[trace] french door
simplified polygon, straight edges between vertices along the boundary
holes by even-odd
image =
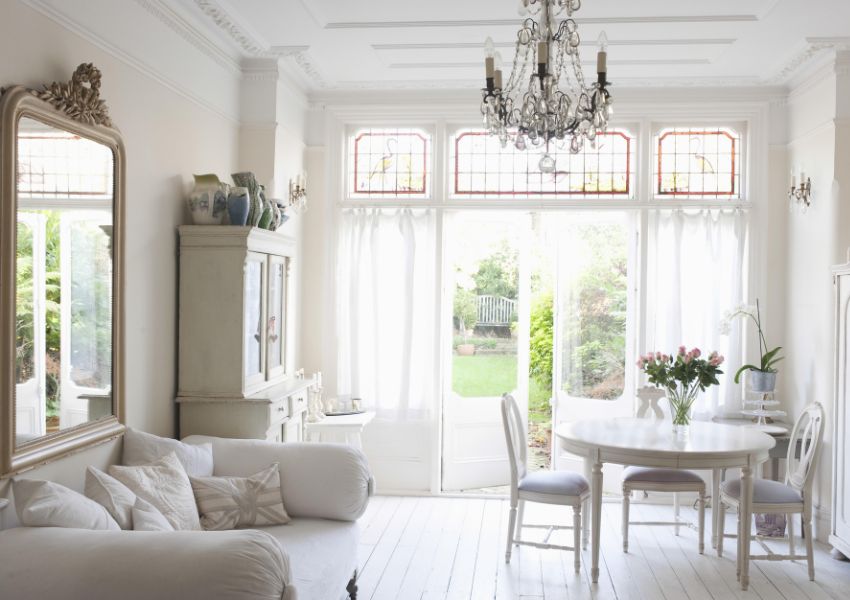
[[[501,416],[501,395],[510,392],[519,404],[521,414],[527,415],[528,396],[529,282],[530,215],[489,211],[465,211],[448,216],[445,225],[444,277],[449,319],[444,326],[451,331],[451,346],[445,344],[443,350],[445,378],[443,388],[442,491],[455,491],[506,485],[511,481]]]
[[[637,245],[636,227],[631,213],[623,211],[589,212],[574,211],[555,215],[546,223],[557,232],[550,246],[554,256],[552,418],[553,431],[559,424],[585,419],[631,416],[634,408],[633,371],[632,361],[627,360],[636,335],[633,317],[637,284],[634,279]],[[582,471],[582,460],[562,451],[552,435],[552,468]],[[620,477],[606,477],[606,482],[615,487]]]
[[[40,213],[17,211],[17,252],[18,272],[29,272],[30,278],[19,277],[16,293],[16,398],[16,436],[22,441],[42,436],[46,433],[46,341],[45,337],[46,311],[46,279],[45,274],[46,216]]]

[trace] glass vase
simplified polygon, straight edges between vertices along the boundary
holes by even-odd
[[[683,440],[688,438],[691,419],[691,410],[696,398],[696,391],[684,390],[680,388],[675,391],[668,390],[667,398],[670,405],[670,410],[672,425],[672,430],[675,437]]]

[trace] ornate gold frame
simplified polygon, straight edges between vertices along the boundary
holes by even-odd
[[[119,436],[124,432],[124,244],[126,159],[121,134],[112,126],[105,103],[99,98],[100,72],[92,64],[81,64],[70,82],[49,84],[39,91],[17,86],[3,90],[0,99],[0,367],[0,477],[17,473]],[[15,276],[17,189],[17,135],[19,119],[25,116],[89,139],[109,147],[114,158],[113,233],[113,354],[112,377],[113,415],[39,438],[16,448],[14,359],[15,353]]]

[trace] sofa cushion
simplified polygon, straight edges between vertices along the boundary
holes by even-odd
[[[191,436],[183,440],[193,444],[212,442],[216,476],[234,476],[247,477],[275,462],[280,463],[280,474],[283,499],[287,512],[293,519],[306,518],[323,518],[353,521],[360,517],[366,509],[373,483],[365,455],[357,449],[339,444],[301,443],[276,443],[263,440],[231,439],[202,436]]]
[[[131,510],[132,522],[134,531],[174,531],[173,527],[158,509],[143,499],[137,497],[134,505]]]
[[[60,484],[49,481],[19,479],[12,482],[18,519],[23,525],[31,527],[57,527],[102,530],[120,530],[119,525],[102,505]]]
[[[121,482],[93,466],[89,466],[86,471],[84,492],[86,496],[104,507],[115,520],[122,530],[133,530],[132,510],[137,498],[135,494]]]
[[[259,529],[272,535],[279,543],[283,551],[289,557],[292,574],[292,582],[297,591],[298,600],[337,600],[345,595],[345,589],[357,566],[357,559],[359,536],[359,527],[357,523],[305,518],[296,519],[284,526],[267,526]]]
[[[127,466],[137,466],[150,464],[172,452],[173,451],[188,475],[201,477],[213,475],[213,464],[212,445],[208,443],[194,445],[186,444],[172,438],[166,438],[129,428],[124,433],[122,463]]]
[[[20,527],[0,533],[0,598],[12,600],[211,600],[295,600],[295,590],[288,585],[291,578],[288,559],[272,536],[257,530],[242,530],[215,532],[191,531],[160,532],[130,531],[92,531],[73,529]]]
[[[249,477],[191,477],[190,479],[197,506],[201,516],[202,527],[207,530],[224,530],[244,527],[285,524],[291,520],[284,507],[280,486],[279,465],[275,463],[267,468]]]
[[[159,510],[176,530],[201,530],[197,508],[189,479],[182,465],[173,452],[150,465],[144,466],[121,466],[113,465],[109,467],[109,474],[117,479],[137,495],[150,503]]]

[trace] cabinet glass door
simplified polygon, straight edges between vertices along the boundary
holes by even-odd
[[[267,351],[267,378],[271,379],[285,375],[285,349],[286,337],[287,265],[288,259],[284,257],[271,255],[269,259],[268,312],[266,327]]]
[[[265,381],[264,364],[265,357],[264,348],[265,344],[264,335],[264,311],[265,255],[249,253],[245,266],[243,333],[244,379],[247,386]]]

